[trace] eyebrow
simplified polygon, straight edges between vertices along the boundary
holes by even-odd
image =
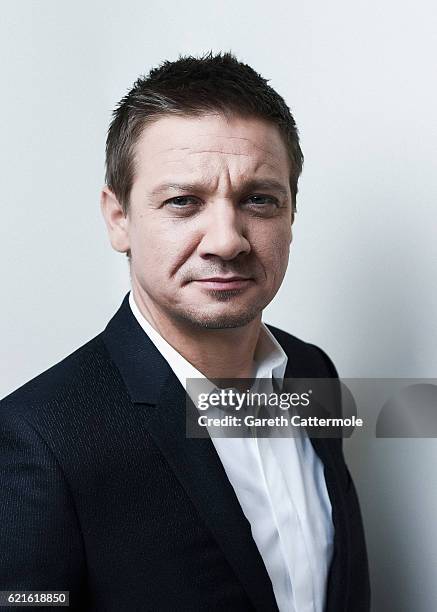
[[[266,178],[264,179],[252,179],[244,182],[239,189],[240,192],[249,192],[265,190],[274,191],[286,197],[289,195],[289,192],[282,182],[275,179]],[[206,192],[205,186],[199,183],[180,183],[170,182],[168,183],[162,183],[152,191],[152,195],[159,194],[171,190],[190,192]]]

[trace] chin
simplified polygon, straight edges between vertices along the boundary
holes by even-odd
[[[262,309],[251,306],[253,308],[239,309],[238,311],[217,313],[197,310],[191,311],[178,312],[177,317],[185,322],[202,329],[226,329],[243,327],[255,319],[261,313]]]

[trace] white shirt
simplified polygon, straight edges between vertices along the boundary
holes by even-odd
[[[325,606],[327,577],[332,556],[334,530],[331,517],[331,506],[324,477],[323,466],[305,433],[297,437],[278,438],[232,437],[210,437],[213,443],[243,511],[250,524],[252,534],[272,583],[274,594],[280,612],[323,612]],[[253,378],[276,379],[282,383],[287,362],[287,355],[263,322],[256,349],[253,373]],[[189,378],[206,378],[171,346],[151,325],[141,313],[135,302],[131,291],[129,298],[130,307],[138,322],[165,359],[185,389]]]

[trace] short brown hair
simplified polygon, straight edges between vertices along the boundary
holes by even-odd
[[[271,87],[264,78],[248,65],[238,61],[231,52],[213,54],[209,52],[201,57],[181,56],[175,61],[165,61],[158,67],[151,70],[148,75],[139,77],[131,89],[121,100],[113,112],[113,117],[108,131],[106,145],[106,183],[113,192],[127,214],[135,170],[135,146],[145,127],[160,118],[167,115],[198,116],[212,111],[220,113],[228,117],[234,115],[265,119],[277,125],[286,146],[291,163],[290,186],[295,210],[298,179],[302,171],[303,157],[299,142],[299,136],[295,121],[283,98]]]

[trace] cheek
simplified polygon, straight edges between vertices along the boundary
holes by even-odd
[[[288,265],[291,236],[291,227],[288,227],[284,222],[281,226],[277,225],[269,231],[260,232],[256,241],[256,252],[259,259],[263,265],[268,278],[282,280]]]
[[[190,255],[196,245],[196,235],[188,225],[176,223],[171,219],[154,220],[149,218],[143,222],[140,220],[131,233],[131,241],[132,261],[137,263],[143,273],[147,273],[150,278],[170,278]]]

